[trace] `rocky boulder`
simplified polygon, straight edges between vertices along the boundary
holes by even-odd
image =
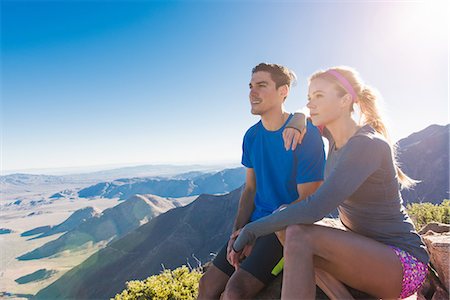
[[[418,299],[449,299],[450,283],[449,271],[450,263],[450,224],[430,223],[420,230],[420,232],[430,254],[430,260],[434,269],[430,273],[425,284],[419,293]]]

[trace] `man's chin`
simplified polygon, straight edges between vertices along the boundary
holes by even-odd
[[[262,112],[258,111],[252,109],[251,112],[251,114],[256,115],[261,115],[261,113]]]

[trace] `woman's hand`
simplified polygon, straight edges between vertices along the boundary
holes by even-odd
[[[301,143],[306,133],[306,127],[301,131],[295,128],[289,127],[288,127],[283,130],[283,134],[282,134],[286,151],[290,149],[295,150],[298,144],[302,144]]]

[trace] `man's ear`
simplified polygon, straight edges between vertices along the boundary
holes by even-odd
[[[284,99],[288,96],[289,92],[289,87],[286,83],[285,85],[279,87],[278,89],[280,94]]]

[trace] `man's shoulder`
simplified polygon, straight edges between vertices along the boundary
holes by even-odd
[[[262,125],[261,119],[247,130],[244,136],[244,138],[249,138],[255,136],[257,132],[258,132]]]
[[[308,120],[307,125],[307,130],[302,142],[298,148],[297,146],[298,151],[301,151],[301,149],[318,148],[323,148],[323,145],[322,136],[319,129],[315,126]]]

